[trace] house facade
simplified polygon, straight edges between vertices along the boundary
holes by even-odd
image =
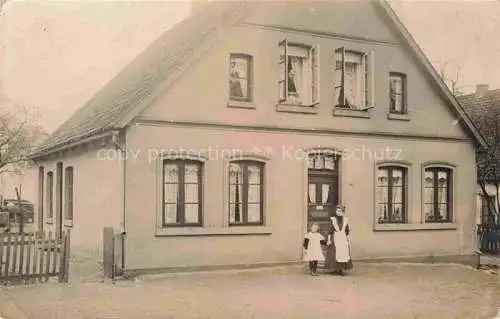
[[[345,205],[352,230],[352,254],[354,259],[416,259],[469,260],[475,247],[474,220],[476,183],[475,148],[486,144],[386,2],[285,2],[263,3],[241,2],[213,2],[163,35],[85,105],[32,156],[39,166],[39,215],[46,229],[62,230],[71,226],[73,246],[100,249],[102,228],[109,225],[124,235],[123,267],[127,270],[297,262],[302,258],[301,240],[309,225],[317,221],[325,232],[336,204]]]

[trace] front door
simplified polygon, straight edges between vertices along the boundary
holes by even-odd
[[[316,175],[309,173],[308,194],[308,221],[307,219],[308,231],[310,228],[312,223],[318,223],[322,234],[326,236],[331,224],[330,217],[334,215],[335,207],[338,203],[338,178],[335,176],[326,176]]]
[[[308,177],[308,183],[307,196],[308,200],[307,223],[307,231],[309,231],[312,223],[317,223],[320,227],[320,231],[325,237],[330,228],[331,224],[330,217],[334,215],[335,208],[339,203],[339,186],[338,161],[339,157],[335,154],[312,154],[309,156]]]

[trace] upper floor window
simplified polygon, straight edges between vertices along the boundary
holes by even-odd
[[[202,163],[194,160],[175,160],[167,159],[163,161],[163,212],[162,217],[163,223],[163,227],[184,226],[202,226]]]
[[[264,190],[263,188],[264,166],[261,162],[247,161],[232,161],[229,166],[229,225],[262,225],[264,222],[263,217],[263,198]]]
[[[53,207],[54,185],[54,181],[53,172],[49,172],[47,173],[46,186],[46,206],[47,218],[53,218]]]
[[[424,202],[425,222],[429,223],[452,222],[452,169],[444,167],[432,167],[425,169],[424,182]]]
[[[244,54],[230,54],[229,89],[229,96],[230,100],[237,101],[252,101],[252,56]]]
[[[370,106],[369,75],[369,55],[365,53],[346,49],[343,46],[335,51],[335,102],[337,107],[356,109],[364,109]]]
[[[65,207],[65,219],[68,220],[72,221],[73,219],[73,193],[74,195],[73,188],[73,167],[66,167],[65,170],[65,191],[64,193],[65,199],[64,203]]]
[[[285,39],[279,43],[281,51],[280,60],[280,78],[279,82],[280,98],[280,103],[308,106],[312,106],[319,103],[319,47],[313,47],[302,44],[290,43]]]
[[[389,78],[389,85],[390,93],[389,91],[390,99],[390,113],[404,114],[407,113],[406,100],[406,75],[401,73],[395,73],[391,72]]]
[[[407,199],[407,170],[405,167],[395,166],[384,166],[378,168],[378,172],[376,190],[377,222],[380,224],[387,223],[407,223],[408,219],[406,197]]]

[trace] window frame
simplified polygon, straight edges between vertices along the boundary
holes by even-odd
[[[49,224],[53,222],[54,212],[54,175],[53,171],[48,171],[46,174],[46,190],[45,197],[46,213],[47,211],[46,218],[46,223],[50,223]]]
[[[72,223],[74,218],[74,168],[71,166],[67,166],[64,171],[64,218],[66,223]]]
[[[45,195],[45,170],[44,166],[39,166],[38,173],[38,204],[37,208],[38,214],[38,224],[41,231],[43,231],[45,216],[44,217]]]
[[[313,45],[297,42],[292,42],[285,38],[278,43],[278,46],[281,51],[279,57],[279,66],[280,66],[278,82],[279,104],[284,105],[292,105],[302,107],[314,107],[320,103],[320,49],[319,45]],[[295,47],[300,49],[307,50],[308,54],[307,61],[307,66],[302,66],[303,70],[307,71],[309,75],[307,79],[311,83],[303,83],[301,87],[302,90],[308,88],[308,100],[304,101],[299,99],[300,103],[292,102],[289,97],[288,86],[289,71],[288,67],[289,57],[289,47]],[[284,88],[280,88],[282,84]]]
[[[265,180],[265,163],[258,161],[247,159],[243,159],[241,160],[230,160],[228,163],[228,168],[227,172],[228,176],[227,184],[228,188],[228,215],[227,215],[229,227],[254,226],[264,226],[265,224],[264,208]],[[243,177],[241,206],[242,208],[242,222],[231,222],[231,216],[230,218],[231,208],[231,189],[232,183],[231,185],[230,170],[231,164],[241,165]],[[260,181],[259,185],[260,191],[259,197],[260,211],[260,222],[248,222],[248,198],[249,190],[248,167],[250,166],[258,166],[260,169]]]
[[[387,220],[381,219],[378,215],[378,205],[380,204],[375,195],[375,224],[381,224],[404,225],[411,224],[409,213],[409,196],[410,192],[409,187],[410,186],[409,179],[409,167],[404,165],[396,164],[382,164],[376,166],[375,185],[375,194],[377,194],[377,190],[380,186],[378,180],[379,170],[387,170],[387,174],[388,178],[387,186],[383,186],[384,189],[387,188],[387,193],[388,199],[387,203],[388,211],[392,211],[392,206],[394,205],[392,188],[392,171],[396,169],[401,170],[403,175],[402,178],[403,179],[402,184],[402,220],[401,222],[390,220],[393,218],[391,217]]]
[[[230,53],[229,56],[228,84],[229,85],[228,89],[228,93],[229,101],[234,102],[244,102],[249,103],[253,101],[254,76],[253,75],[253,56],[249,54],[241,53]],[[233,58],[245,59],[247,63],[247,78],[240,77],[236,79],[246,79],[247,83],[247,93],[248,97],[239,97],[231,95],[231,82],[234,78],[231,73],[231,65]]]
[[[407,98],[407,77],[406,73],[398,72],[390,72],[389,75],[389,113],[392,114],[403,115],[407,115],[408,113]],[[391,101],[391,89],[390,82],[392,77],[396,77],[400,79],[401,79],[401,91],[402,100],[401,111],[397,111],[397,110],[392,108]]]
[[[161,158],[161,213],[160,228],[163,229],[168,228],[191,227],[203,227],[203,190],[204,162],[198,159],[182,158]],[[176,213],[176,218],[181,218],[181,222],[171,223],[166,223],[165,218],[165,167],[166,163],[175,164],[178,168],[177,185],[178,183],[178,201],[176,204],[181,207],[181,211]],[[198,166],[198,172],[197,176],[198,184],[198,223],[185,223],[185,182],[184,178],[185,166],[188,164],[194,164]],[[180,217],[177,214],[181,214]]]
[[[341,71],[340,85],[334,84],[334,98],[336,95],[336,90],[339,89],[340,91],[338,100],[334,101],[336,109],[363,110],[370,108],[372,102],[370,95],[371,83],[369,74],[372,66],[373,60],[370,56],[372,54],[361,51],[352,49],[347,49],[344,47],[339,47],[334,52],[334,64],[335,62],[334,72],[337,72],[337,55],[340,53],[341,58],[340,63],[340,73]],[[350,105],[347,101],[345,94],[345,80],[346,58],[346,54],[347,52],[361,55],[361,67],[364,63],[363,74],[361,75],[362,87],[363,105]],[[340,99],[343,103],[338,103]]]
[[[422,206],[423,214],[422,219],[423,223],[428,224],[437,224],[454,223],[454,198],[455,168],[451,166],[445,165],[427,165],[423,167],[422,183],[422,187],[423,191],[422,198]],[[437,187],[438,179],[439,172],[443,172],[443,171],[447,173],[447,202],[446,200],[447,207],[446,218],[439,220],[427,220],[426,213],[426,208],[428,204],[425,202],[426,198],[425,193],[426,186],[425,185],[425,175],[427,171],[433,171],[433,203],[433,215],[435,219],[439,219],[440,214],[438,214],[439,210],[436,208],[439,206],[439,202],[437,202],[438,194],[439,187]]]
[[[489,217],[490,216],[489,214],[485,216],[485,208],[489,206],[484,205],[487,198],[491,199],[492,202],[495,207],[497,202],[497,197],[496,195],[486,194],[480,194],[481,203],[480,208],[480,224],[484,225],[489,223],[490,222]],[[488,207],[488,212],[489,212],[489,208]]]

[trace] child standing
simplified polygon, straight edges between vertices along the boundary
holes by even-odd
[[[311,225],[311,231],[306,234],[304,238],[303,247],[305,250],[304,256],[304,260],[309,262],[309,268],[311,276],[317,276],[317,271],[318,261],[325,261],[325,258],[323,254],[321,245],[325,245],[326,244],[324,236],[319,233],[319,225],[315,223]]]

